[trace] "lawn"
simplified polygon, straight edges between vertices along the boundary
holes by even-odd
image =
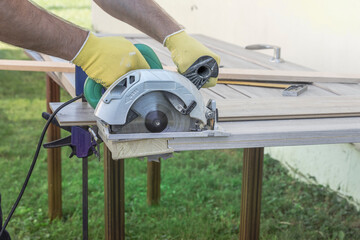
[[[225,150],[223,151],[200,151],[177,153],[173,158],[162,162],[161,204],[157,207],[147,207],[146,202],[146,162],[135,159],[125,160],[126,214],[126,235],[128,239],[238,239],[242,170],[242,150]],[[360,239],[360,213],[343,199],[322,186],[305,184],[293,179],[279,162],[266,156],[264,168],[260,239]],[[20,189],[31,162],[39,135],[45,122],[41,118],[41,112],[45,110],[45,75],[40,73],[14,72],[0,71],[0,160],[0,190],[4,214],[7,214]],[[46,151],[42,150],[35,170],[22,200],[8,228],[13,239],[81,239],[81,160],[74,158],[68,160],[69,149],[64,149],[62,166],[63,188],[63,219],[50,222],[47,216],[47,174]],[[89,231],[90,239],[104,239],[104,211],[103,162],[91,157],[89,164]],[[90,0],[73,1],[37,0],[40,5],[61,16],[86,28],[91,27],[90,14]],[[15,59],[27,59],[21,49],[0,43],[0,58]],[[66,93],[62,91],[62,100],[70,99]]]

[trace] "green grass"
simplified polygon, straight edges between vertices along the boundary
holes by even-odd
[[[237,239],[239,228],[241,176],[242,168],[242,150],[225,150],[223,151],[209,151],[187,152],[175,154],[174,158],[162,162],[161,204],[157,207],[147,207],[146,202],[146,162],[135,159],[125,160],[126,171],[126,235],[128,239]],[[260,239],[360,239],[360,213],[345,201],[322,186],[308,185],[299,182],[290,177],[287,172],[276,160],[266,157],[264,167]],[[41,73],[12,72],[0,71],[0,158],[0,189],[3,199],[3,212],[7,214],[20,189],[30,164],[44,122],[41,118],[41,112],[45,110],[45,75]],[[62,166],[63,188],[63,219],[50,222],[47,216],[47,174],[46,151],[42,150],[29,185],[8,229],[14,239],[81,239],[81,162],[78,158],[68,159],[69,149],[64,149]],[[104,212],[103,163],[90,158],[89,167],[89,177],[90,239],[104,239]],[[62,1],[60,5],[54,0],[37,2],[69,20],[73,20],[85,27],[90,27],[90,14],[89,1]],[[20,49],[0,44],[0,58],[19,59],[27,59]],[[69,99],[68,95],[62,91],[62,100]]]

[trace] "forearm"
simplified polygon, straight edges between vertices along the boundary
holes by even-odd
[[[157,3],[152,0],[94,0],[102,9],[114,17],[122,21],[127,23],[143,32],[153,38],[161,42],[163,41],[166,36],[181,29],[181,26],[162,9]]]
[[[71,60],[79,50],[86,38],[87,32],[50,14],[44,10],[37,7],[27,0],[0,0],[0,41],[21,47],[37,51],[62,58],[67,60]]]

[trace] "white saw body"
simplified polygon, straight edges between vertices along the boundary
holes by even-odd
[[[210,100],[207,106],[205,105],[201,94],[194,84],[185,77],[175,72],[158,69],[143,69],[130,72],[120,78],[111,85],[102,96],[95,110],[95,114],[100,120],[102,126],[107,126],[109,133],[116,134],[147,133],[176,132],[190,132],[214,129],[214,124],[216,121],[216,108],[214,100]]]
[[[228,136],[228,134],[220,130],[217,125],[217,112],[215,100],[211,100],[205,105],[201,94],[197,87],[185,77],[178,73],[159,69],[142,69],[132,71],[121,77],[110,86],[102,96],[95,109],[95,116],[99,118],[97,125],[99,130],[99,134],[104,141],[109,141],[113,144],[119,142],[140,141],[144,139],[153,139],[151,142],[147,141],[147,145],[150,143],[156,143],[155,139],[170,139],[176,137],[191,137]],[[169,153],[168,148],[163,151],[155,150],[154,155],[152,151],[154,147],[153,145],[147,152],[127,155],[122,154],[119,158],[125,157],[158,155]],[[119,148],[114,145],[113,148]],[[122,148],[122,151],[127,150]]]

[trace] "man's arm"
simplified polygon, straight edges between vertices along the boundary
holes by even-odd
[[[118,19],[125,22],[141,31],[146,34],[162,43],[166,36],[180,30],[182,27],[159,6],[155,1],[151,0],[94,0],[101,8],[109,14]]]
[[[0,41],[21,47],[41,52],[68,60],[72,59],[80,49],[86,38],[88,33],[85,31],[50,14],[44,10],[34,5],[29,0],[0,0]]]
[[[179,24],[172,18],[153,0],[94,0],[102,9],[114,17],[136,28],[162,43],[170,50],[172,59],[180,73],[184,73],[193,63],[203,56],[210,56],[214,58],[219,66],[220,60],[219,56],[211,51],[198,41],[187,34]],[[210,87],[215,85],[217,81],[217,76],[209,79],[204,87]]]
[[[69,60],[81,67],[91,78],[105,86],[109,86],[119,77],[131,70],[149,67],[144,58],[136,48],[126,39],[119,37],[106,37],[100,38],[58,18],[33,4],[27,0],[0,0],[0,40],[17,46],[37,51]],[[185,33],[180,25],[173,19],[157,4],[152,0],[95,0],[103,9],[115,17],[133,26],[161,42],[170,50],[172,58],[180,73],[184,73],[200,56],[212,56],[219,65],[220,58],[199,42]],[[206,86],[212,86],[216,84],[217,78],[211,78]]]

